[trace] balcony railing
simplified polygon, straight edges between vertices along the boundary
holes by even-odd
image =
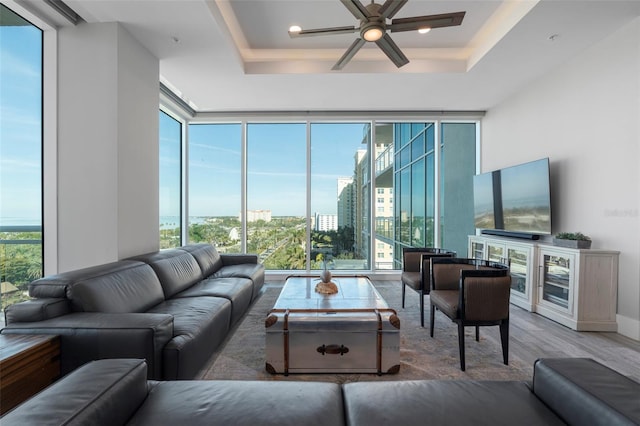
[[[381,154],[376,157],[375,166],[375,172],[377,176],[382,173],[389,168],[393,166],[393,150],[394,144],[389,144]]]
[[[1,285],[0,298],[0,305],[3,310],[6,306],[29,299],[27,287],[30,282],[42,276],[42,226],[35,225],[33,226],[0,226],[0,281]],[[4,316],[0,316],[0,325],[4,323]]]

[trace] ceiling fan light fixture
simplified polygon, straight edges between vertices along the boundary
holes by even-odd
[[[429,27],[418,28],[418,33],[423,34],[425,34],[431,31],[431,28]]]
[[[362,35],[362,36],[365,40],[370,42],[374,42],[378,40],[383,37],[384,33],[383,29],[377,26],[371,26],[363,30]]]

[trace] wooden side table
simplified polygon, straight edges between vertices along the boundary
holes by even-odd
[[[60,375],[60,337],[55,335],[36,335],[0,334],[0,414],[3,414],[54,382]]]

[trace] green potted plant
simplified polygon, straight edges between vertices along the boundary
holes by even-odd
[[[582,249],[589,249],[591,245],[591,239],[590,237],[579,232],[571,233],[573,232],[563,232],[555,235],[553,240],[555,245],[563,247],[575,248]]]

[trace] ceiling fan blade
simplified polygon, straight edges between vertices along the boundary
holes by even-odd
[[[312,36],[338,34],[352,33],[358,31],[359,29],[353,26],[345,26],[341,27],[334,27],[324,28],[310,29],[298,31],[290,31],[288,32],[291,38],[310,36]]]
[[[370,17],[370,13],[362,3],[358,0],[340,0],[344,5],[357,19],[362,20]]]
[[[462,25],[461,24],[466,12],[458,12],[454,13],[450,13],[415,17],[405,18],[393,19],[391,25],[386,26],[391,32],[408,31],[414,31],[423,28],[436,28],[454,26]]]
[[[332,70],[341,70],[353,57],[360,49],[366,42],[363,38],[357,38],[333,67],[332,66]]]
[[[409,62],[408,58],[404,55],[398,46],[394,42],[389,34],[385,34],[382,38],[376,41],[376,43],[380,48],[397,67],[399,68],[405,65]]]
[[[379,12],[383,18],[390,19],[406,4],[408,0],[388,0],[380,7]]]

